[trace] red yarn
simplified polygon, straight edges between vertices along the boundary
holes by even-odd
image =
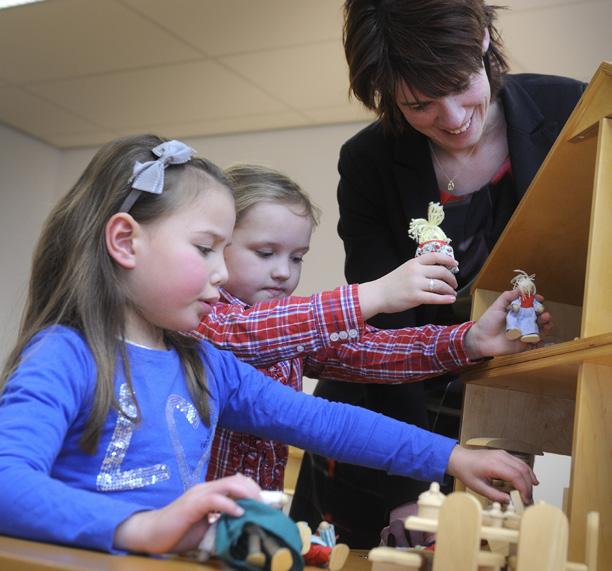
[[[329,562],[330,556],[332,549],[333,548],[317,544],[312,544],[309,550],[304,556],[304,561],[306,565],[318,566],[325,565]]]

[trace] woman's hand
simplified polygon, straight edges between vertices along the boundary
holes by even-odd
[[[520,492],[522,498],[525,503],[532,503],[532,486],[540,484],[529,466],[521,460],[502,450],[474,450],[456,446],[451,453],[448,464],[447,472],[460,480],[471,490],[486,497],[492,501],[507,503],[510,498],[507,494],[493,487],[491,483],[492,479],[497,479],[509,482]]]
[[[457,262],[452,258],[446,255],[438,253],[428,253],[409,260],[394,270],[379,279],[359,285],[359,298],[364,321],[379,313],[393,313],[403,311],[424,304],[450,304],[456,300],[457,281],[450,269],[457,267]]]
[[[464,342],[466,352],[471,359],[478,359],[484,357],[515,353],[534,347],[534,345],[528,345],[517,340],[510,340],[506,338],[506,315],[511,302],[518,298],[519,294],[518,290],[503,292],[496,300],[474,324],[466,334]],[[552,326],[551,317],[548,312],[544,311],[538,316],[538,324],[544,336]],[[540,303],[543,299],[541,295],[535,295]]]
[[[136,513],[119,525],[116,530],[114,540],[114,548],[137,552],[156,553],[180,552],[197,548],[209,526],[208,514],[212,512],[221,512],[237,517],[242,516],[243,510],[232,498],[259,498],[261,489],[253,480],[241,475],[237,475],[197,485],[187,491],[176,500],[161,509]]]

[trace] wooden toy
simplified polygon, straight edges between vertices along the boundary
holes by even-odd
[[[266,557],[262,550],[261,543],[261,539],[257,533],[250,533],[248,540],[248,554],[246,558],[246,562],[257,567],[264,567],[266,562]]]
[[[449,553],[448,557],[442,556],[442,562],[436,565],[447,565],[452,559],[453,541],[442,537],[450,535],[463,541],[465,532],[468,539],[471,533],[476,533],[478,548],[475,556],[478,569],[493,571],[501,568],[506,559],[505,553],[493,553],[480,550],[480,539],[499,542],[505,545],[518,542],[518,531],[482,525],[482,509],[479,501],[471,494],[463,492],[456,492],[444,498],[441,505],[437,519],[423,518],[419,516],[413,516],[406,518],[405,529],[438,533],[433,557],[434,565],[433,569],[437,571],[446,571],[447,567],[435,567],[440,550],[440,541],[442,540],[443,553]],[[474,557],[466,555],[466,566]],[[447,568],[460,570],[464,568],[451,566]],[[442,524],[442,513],[446,513],[444,524]],[[448,505],[449,498],[453,498],[452,502]],[[460,529],[459,533],[454,529]]]
[[[501,504],[497,502],[493,502],[490,508],[487,509],[482,512],[482,525],[494,527],[499,528],[503,527],[504,514],[501,509]]]
[[[430,202],[428,208],[428,219],[419,218],[411,220],[408,232],[409,236],[418,243],[415,257],[431,252],[438,252],[449,256],[454,260],[454,253],[453,249],[450,245],[450,240],[440,227],[444,217],[443,207],[438,203]],[[458,267],[454,267],[452,271],[458,273]]]
[[[520,291],[520,296],[510,304],[506,319],[506,337],[511,340],[520,339],[521,342],[528,343],[536,343],[540,341],[539,329],[537,322],[537,315],[543,312],[544,306],[535,298],[536,288],[534,280],[535,274],[529,275],[525,272],[521,270],[514,270],[519,274],[511,280],[514,289]]]
[[[344,567],[350,551],[349,547],[345,544],[337,544],[335,534],[334,526],[324,521],[320,523],[316,533],[314,535],[307,523],[302,521],[297,523],[302,541],[302,548],[301,553],[306,564],[312,566],[325,567],[332,571],[338,571]]]
[[[372,563],[372,571],[417,571],[421,568],[422,560],[420,555],[411,551],[406,551],[390,547],[382,546],[371,549],[368,554],[368,558]]]
[[[418,509],[418,517],[425,519],[429,519],[437,521],[438,519],[440,509],[446,497],[440,490],[439,482],[432,482],[429,489],[419,495],[417,503]]]
[[[208,517],[209,526],[193,556],[198,561],[203,563],[214,557],[220,558],[229,563],[241,563],[267,571],[289,571],[294,565],[294,556],[298,555],[287,546],[291,543],[282,540],[271,531],[251,521],[247,521],[238,529],[239,533],[234,530],[230,550],[221,554],[218,551],[219,526],[224,522],[223,533],[227,534],[227,520],[223,520],[224,514],[210,513]],[[285,521],[276,529],[287,529],[287,524],[291,525],[289,518],[282,513],[282,509],[286,504],[289,498],[283,492],[269,491],[261,491],[260,502],[254,502],[250,508],[260,517],[263,509],[269,523],[271,514],[277,515]],[[296,549],[296,538],[292,538],[292,549]]]
[[[260,501],[270,506],[278,509],[282,509],[288,504],[289,500],[289,496],[282,491],[265,490],[260,491]]]
[[[509,529],[519,529],[521,517],[521,515],[517,513],[516,509],[512,501],[506,508],[504,513],[503,526]]]
[[[456,492],[443,499],[437,520],[412,516],[406,519],[405,528],[412,530],[435,532],[437,537],[433,558],[432,571],[496,571],[507,565],[514,571],[597,571],[597,562],[599,523],[599,514],[595,512],[588,513],[585,558],[585,563],[567,562],[567,517],[559,508],[542,503],[524,508],[517,490],[511,490],[511,501],[504,512],[497,502],[483,512],[480,502],[470,493]],[[390,547],[374,555],[381,566],[373,566],[373,571],[398,571],[402,569],[410,569],[408,560],[403,564],[402,550],[396,557]],[[481,551],[480,544],[483,539],[488,541],[491,551]]]

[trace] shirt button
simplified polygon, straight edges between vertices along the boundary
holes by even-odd
[[[330,340],[333,342],[338,341],[339,337],[338,333],[334,332],[330,334]]]
[[[302,345],[298,345],[296,348],[297,352],[301,352],[300,353],[304,351],[304,347]]]
[[[345,331],[341,331],[339,334],[339,338],[343,340],[349,339],[348,338],[348,333]]]
[[[350,338],[354,338],[358,337],[358,331],[355,329],[350,329],[348,333],[348,334]]]

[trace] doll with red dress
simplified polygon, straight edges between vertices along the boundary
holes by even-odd
[[[408,232],[409,236],[418,243],[415,257],[432,252],[446,254],[454,260],[454,253],[453,249],[450,245],[450,240],[446,235],[440,226],[444,218],[444,213],[443,208],[438,202],[430,202],[428,208],[428,219],[419,218],[411,220]],[[454,267],[450,270],[454,273],[459,272],[458,267]]]

